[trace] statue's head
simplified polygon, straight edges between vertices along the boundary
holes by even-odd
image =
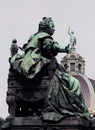
[[[74,34],[74,31],[71,31],[72,34]]]
[[[39,31],[43,31],[49,33],[47,34],[53,35],[53,34],[55,30],[54,22],[53,21],[51,17],[47,18],[48,17],[43,17],[42,21],[40,21],[39,26]]]
[[[13,38],[12,43],[17,43],[17,41],[18,40],[14,39]]]

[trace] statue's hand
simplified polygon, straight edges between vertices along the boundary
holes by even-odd
[[[70,44],[68,44],[65,48],[65,52],[68,54],[70,51],[70,47],[69,49]]]

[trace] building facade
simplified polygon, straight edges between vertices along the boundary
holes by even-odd
[[[83,57],[79,54],[77,52],[75,46],[71,46],[70,53],[65,56],[61,59],[61,65],[65,68],[68,73],[72,75],[79,80],[82,87],[82,91],[84,96],[85,101],[91,115],[92,116],[94,116],[95,114],[95,80],[88,78],[85,74],[85,61]]]

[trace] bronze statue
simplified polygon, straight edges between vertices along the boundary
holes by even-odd
[[[75,35],[73,31],[70,31],[70,26],[68,29],[68,33],[70,37],[70,43],[71,47],[76,45],[76,39]]]
[[[78,117],[89,119],[89,114],[81,91],[81,87],[79,81],[67,73],[66,72],[64,68],[57,62],[56,55],[59,53],[69,53],[69,44],[65,47],[62,46],[57,42],[53,40],[52,36],[55,30],[54,22],[53,22],[52,18],[49,18],[45,17],[40,21],[39,25],[38,32],[33,35],[30,38],[27,43],[24,47],[24,54],[20,56],[17,52],[16,54],[11,56],[10,60],[10,66],[11,64],[8,82],[9,86],[7,97],[7,101],[9,106],[9,114],[10,112],[12,116],[36,116],[41,116],[43,120],[56,121],[58,121],[67,116]],[[14,102],[13,104],[10,102]]]
[[[13,38],[10,50],[11,52],[11,56],[14,56],[18,51],[17,41],[18,40],[14,39]]]

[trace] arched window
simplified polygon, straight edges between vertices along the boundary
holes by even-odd
[[[71,71],[75,71],[75,63],[70,63],[70,69]]]
[[[78,64],[78,71],[81,72],[81,64]]]

